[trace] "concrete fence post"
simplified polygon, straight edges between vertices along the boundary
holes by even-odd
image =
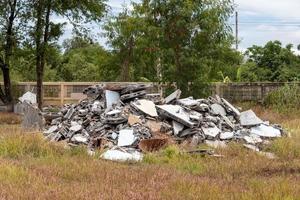
[[[64,95],[65,91],[64,93],[65,86],[64,88],[64,83],[61,82],[60,85],[60,105],[63,106],[64,104]]]

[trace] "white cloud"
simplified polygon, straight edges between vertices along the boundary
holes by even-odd
[[[258,45],[263,45],[267,42],[271,40],[277,40],[281,41],[285,45],[291,43],[296,47],[300,42],[300,17],[298,13],[300,9],[300,0],[234,0],[237,5],[237,9],[240,13],[240,36],[241,42],[240,46],[244,49],[255,44]],[[252,23],[246,23],[250,21]]]
[[[244,10],[249,12],[260,13],[266,16],[266,17],[270,17],[271,16],[286,19],[293,19],[291,18],[299,19],[300,1],[298,0],[235,0],[235,2],[238,6],[239,11],[240,10]]]

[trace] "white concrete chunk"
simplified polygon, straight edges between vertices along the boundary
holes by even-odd
[[[131,129],[123,129],[125,130],[120,130],[119,135],[118,142],[118,146],[122,147],[125,146],[129,146],[133,144],[136,140],[136,138],[133,133],[133,130]]]
[[[263,124],[260,125],[255,127],[252,127],[251,129],[251,133],[262,137],[271,138],[281,137],[281,131],[278,129],[274,128],[274,127]]]

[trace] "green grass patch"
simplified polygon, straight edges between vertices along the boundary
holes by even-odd
[[[51,144],[45,140],[42,136],[35,134],[16,134],[12,133],[6,135],[0,139],[0,156],[2,157],[6,157],[16,159],[24,157],[31,157],[35,158],[46,157],[61,156],[64,152],[64,151],[61,147]]]

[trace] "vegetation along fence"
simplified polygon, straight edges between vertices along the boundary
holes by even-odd
[[[212,83],[211,88],[212,95],[218,94],[218,95],[227,99],[234,102],[253,101],[259,102],[263,100],[266,95],[270,92],[279,88],[287,83],[280,83]],[[83,89],[89,86],[104,83],[86,82],[44,82],[44,105],[62,105],[66,103],[72,103],[77,102],[85,96],[82,93]],[[15,96],[20,96],[27,91],[36,92],[36,84],[33,82],[20,82],[13,88]],[[155,93],[159,92],[159,86],[155,83],[142,83],[144,84],[148,84],[152,87],[149,90],[149,92]],[[119,82],[111,82],[105,84],[120,84]],[[168,86],[163,85],[163,90]],[[134,83],[123,83],[122,84],[132,84]]]

